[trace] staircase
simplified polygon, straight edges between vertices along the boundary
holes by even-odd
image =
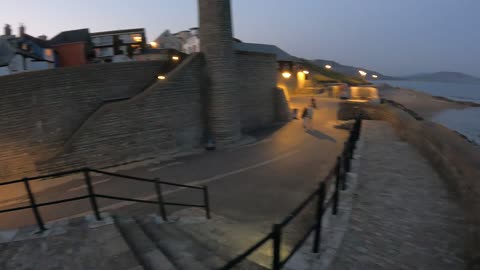
[[[220,217],[215,217],[211,220],[206,220],[203,213],[194,209],[185,209],[173,221],[165,222],[159,217],[154,215],[138,217],[114,217],[115,225],[137,259],[145,270],[211,270],[220,269],[230,260],[246,249],[254,241],[261,237],[262,233],[257,233],[239,224]],[[270,246],[267,246],[265,252],[261,251],[257,256],[252,256],[251,260],[246,260],[235,268],[241,270],[262,270],[269,269],[260,265],[270,265],[272,257],[268,255]]]

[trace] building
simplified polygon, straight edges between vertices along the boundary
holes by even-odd
[[[141,28],[136,29],[130,29],[93,33],[90,35],[94,46],[95,54],[95,62],[117,62],[132,61],[135,55],[143,54],[147,47],[146,44],[146,38],[145,29]]]
[[[190,31],[190,37],[188,37],[185,41],[183,45],[182,51],[188,54],[200,52],[200,39],[198,34],[199,28],[191,28]]]
[[[54,52],[50,45],[46,40],[33,37],[25,33],[26,28],[22,25],[19,30],[19,36],[12,35],[10,25],[6,25],[4,35],[0,37],[0,75],[7,75],[22,72],[49,69],[55,67],[55,57]]]
[[[165,30],[157,39],[156,38],[153,44],[156,46],[151,46],[160,49],[173,49],[178,51],[182,51],[183,45],[183,38],[179,37],[178,34],[172,34],[169,30]],[[188,31],[184,31],[182,32],[186,32]]]
[[[93,56],[93,46],[88,29],[77,29],[79,30],[74,30],[62,32],[50,40],[50,44],[56,53],[56,66],[59,67],[78,66],[90,63]]]

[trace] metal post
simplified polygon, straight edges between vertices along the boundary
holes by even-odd
[[[88,193],[92,209],[93,209],[95,216],[97,220],[98,221],[102,220],[101,215],[100,215],[96,199],[91,181],[90,173],[89,172],[89,168],[88,170],[87,168],[83,170]]]
[[[31,207],[33,211],[36,221],[40,231],[41,232],[45,231],[46,229],[44,225],[44,223],[41,217],[40,213],[36,204],[35,199],[30,187],[29,180],[26,178],[23,179],[25,186],[26,190],[29,198]]]
[[[333,196],[333,200],[332,213],[334,215],[336,215],[338,211],[339,197],[339,192],[341,176],[341,168],[342,164],[341,157],[338,157],[337,160],[336,175],[335,188]]]
[[[206,214],[207,219],[209,219],[211,218],[210,213],[209,195],[209,194],[207,185],[206,187],[205,185],[203,188],[204,200],[204,202]]]
[[[164,221],[168,221],[168,220],[164,203],[163,197],[161,184],[158,179],[154,179],[156,180],[155,185],[159,206],[161,216]]]
[[[277,224],[273,224],[273,255],[272,270],[280,270],[281,268],[281,226]]]
[[[322,215],[323,209],[323,207],[326,194],[326,186],[324,182],[322,182],[318,190],[318,196],[316,214],[315,233],[314,238],[314,242],[312,250],[313,253],[318,253],[320,248],[321,237],[322,221],[323,213]]]

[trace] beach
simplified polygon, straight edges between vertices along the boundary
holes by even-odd
[[[422,92],[409,89],[397,88],[384,85],[379,87],[379,93],[380,97],[386,99],[394,101],[402,105],[406,108],[413,111],[423,118],[437,123],[456,131],[474,144],[480,145],[480,121],[477,120],[480,115],[480,104],[474,102],[453,100],[445,97],[433,96]]]

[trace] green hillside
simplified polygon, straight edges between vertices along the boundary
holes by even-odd
[[[321,83],[345,83],[352,86],[366,84],[371,84],[363,78],[350,76],[331,70],[326,69],[317,65],[310,61],[302,59],[302,65],[313,73],[313,78]]]

